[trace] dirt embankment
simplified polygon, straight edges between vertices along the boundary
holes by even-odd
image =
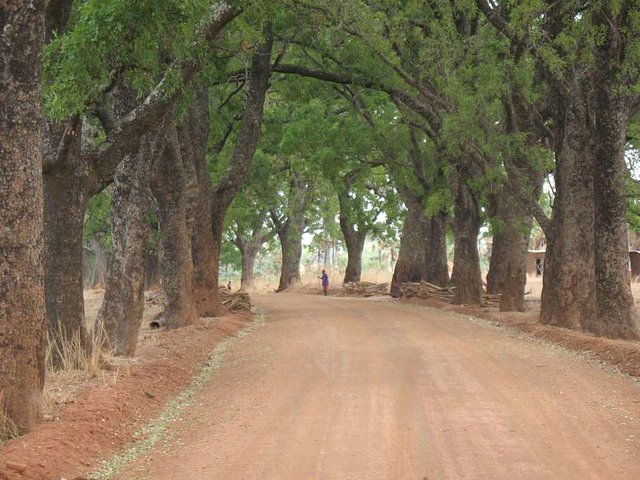
[[[58,419],[40,425],[28,435],[6,443],[0,450],[0,480],[39,480],[83,478],[83,471],[90,471],[97,461],[108,457],[123,447],[140,427],[156,416],[167,402],[187,386],[197,370],[206,360],[215,346],[223,339],[235,334],[251,321],[249,314],[217,319],[202,319],[192,326],[172,331],[154,333],[140,346],[137,359],[105,373],[85,387],[80,395],[64,408]]]

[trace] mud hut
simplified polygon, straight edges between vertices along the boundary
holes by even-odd
[[[544,266],[545,250],[528,250],[527,255],[527,275],[534,277],[541,277],[544,272]]]

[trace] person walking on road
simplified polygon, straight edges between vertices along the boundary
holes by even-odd
[[[330,293],[328,293],[329,282],[329,278],[325,270],[323,268],[322,273],[322,275],[318,277],[322,281],[322,285],[324,293],[325,297],[326,296]]]

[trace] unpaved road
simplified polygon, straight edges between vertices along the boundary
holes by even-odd
[[[124,479],[310,480],[420,479],[519,480],[640,480],[640,387],[632,379],[597,368],[577,356],[513,336],[451,313],[387,301],[349,299],[303,295],[281,294],[258,296],[255,302],[266,315],[266,323],[247,337],[238,339],[226,354],[224,365],[199,395],[187,414],[170,428],[169,438],[131,466]]]

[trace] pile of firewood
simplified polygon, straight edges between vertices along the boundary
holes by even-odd
[[[229,311],[233,313],[243,311],[251,311],[252,305],[250,297],[248,293],[241,291],[232,292],[224,287],[220,287],[220,297],[223,304]]]
[[[367,297],[389,295],[389,284],[387,283],[357,282],[348,282],[343,284],[342,291],[344,295],[352,296]]]
[[[441,287],[425,281],[420,282],[412,282],[402,283],[400,289],[403,297],[411,298],[414,297],[425,299],[431,298],[435,298],[440,300],[449,302],[453,300],[455,293],[455,287]]]
[[[403,296],[408,298],[415,297],[425,299],[434,298],[446,302],[451,302],[455,295],[456,287],[441,287],[425,281],[417,283],[403,283],[400,289]],[[488,294],[483,291],[483,306],[499,306],[501,298],[501,294]]]
[[[500,305],[501,299],[501,295],[499,294],[490,294],[483,292],[483,306],[494,307],[499,307]]]

